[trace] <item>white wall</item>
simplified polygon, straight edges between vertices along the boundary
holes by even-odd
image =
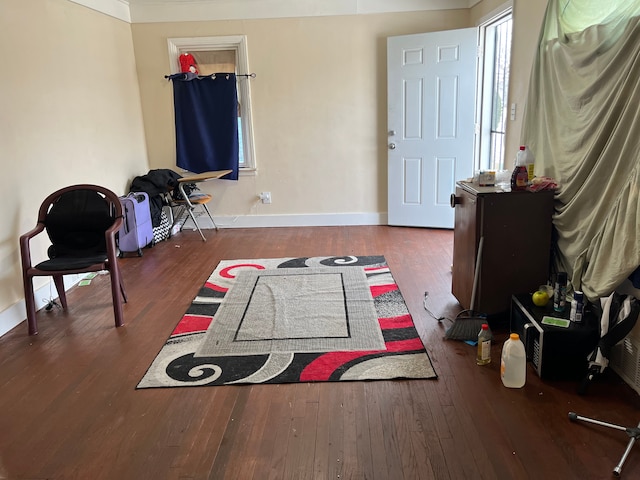
[[[162,77],[170,71],[166,38],[226,35],[247,35],[250,69],[257,77],[251,80],[257,175],[241,177],[238,182],[220,180],[202,187],[214,194],[214,208],[222,226],[248,222],[259,216],[275,216],[280,224],[292,218],[317,218],[324,222],[332,216],[345,223],[364,218],[377,220],[386,213],[387,196],[386,160],[386,40],[387,36],[469,27],[469,9],[440,11],[270,19],[134,24],[132,28],[150,161],[152,168],[170,168],[175,165],[175,141],[173,119],[172,86]],[[272,192],[272,205],[260,204],[256,195],[263,190]]]
[[[3,221],[0,227],[0,335],[25,318],[18,237],[34,227],[40,203],[48,194],[61,187],[76,183],[99,183],[121,194],[128,190],[128,182],[132,177],[148,170],[148,166],[130,24],[65,0],[1,0],[0,5],[0,58],[4,66],[0,79],[0,159],[4,172],[0,179],[3,202]],[[45,236],[31,244],[36,261],[44,259],[48,243]],[[36,279],[36,286],[45,285],[47,279]]]
[[[141,24],[130,25],[121,4],[113,0],[108,15],[67,0],[1,0],[0,5],[0,56],[6,68],[0,76],[0,161],[7,172],[0,180],[5,220],[0,228],[0,334],[25,318],[17,237],[34,226],[39,202],[53,190],[72,183],[100,183],[120,194],[127,192],[129,180],[151,168],[169,168],[175,165],[171,87],[163,77],[169,70],[166,38],[242,34],[248,35],[251,71],[259,75],[252,82],[258,173],[236,183],[217,181],[214,208],[232,225],[239,225],[244,218],[262,219],[256,222],[268,226],[271,217],[283,225],[289,219],[310,218],[319,223],[379,222],[386,213],[386,36],[468,27],[501,4],[501,0],[484,0],[470,9],[294,18]],[[515,0],[511,100],[524,107],[533,52],[546,0]],[[520,141],[520,116],[507,127],[507,151],[515,151]],[[255,200],[259,191],[272,191],[274,204],[264,206]],[[41,239],[32,246],[37,260],[44,258],[47,242]],[[81,0],[90,7],[103,2]],[[45,285],[40,294],[49,296],[49,288]]]

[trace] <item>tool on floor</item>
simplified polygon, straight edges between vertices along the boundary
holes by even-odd
[[[584,417],[579,415],[574,412],[569,412],[568,416],[571,421],[583,421],[623,431],[625,431],[630,438],[625,451],[622,456],[619,462],[613,470],[613,475],[619,478],[624,463],[637,439],[640,439],[640,422],[637,427],[626,427],[593,419],[588,417]]]
[[[454,340],[469,341],[476,341],[483,323],[487,323],[486,317],[474,311],[480,271],[481,266],[484,237],[481,237],[479,242],[474,275],[470,308],[462,311],[457,315],[452,324],[445,332],[445,338]]]

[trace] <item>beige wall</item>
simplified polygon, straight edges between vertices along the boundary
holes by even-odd
[[[485,18],[487,16],[499,9],[502,9],[505,4],[509,3],[504,0],[483,0],[472,7],[470,12],[472,24],[475,26],[479,25]]]
[[[171,85],[162,77],[169,72],[167,38],[242,34],[247,36],[250,68],[258,76],[251,80],[255,144],[258,175],[241,177],[238,182],[218,181],[215,185],[216,215],[285,214],[377,213],[386,212],[386,36],[468,27],[469,10],[234,21],[192,22],[132,25],[150,163],[153,168],[172,168],[175,164],[175,156]],[[262,191],[272,191],[273,204],[267,206],[257,202],[257,194]]]
[[[140,83],[148,151],[152,168],[171,168],[175,166],[175,156],[171,85],[162,78],[169,70],[167,38],[242,34],[247,36],[251,71],[258,75],[251,81],[254,118],[254,134],[258,172],[256,176],[244,176],[237,182],[220,181],[202,188],[215,194],[215,212],[222,216],[353,213],[386,213],[386,36],[460,28],[477,25],[481,19],[504,4],[503,0],[484,0],[469,10],[330,17],[140,24],[132,25],[136,59]],[[517,105],[516,119],[507,126],[506,163],[510,169],[520,141],[521,120],[524,109],[530,69],[546,0],[514,0],[514,32],[510,102]],[[256,199],[260,191],[272,191],[273,203],[265,206]]]
[[[24,298],[20,270],[18,236],[35,226],[37,211],[44,197],[60,187],[75,183],[99,183],[121,194],[128,190],[127,182],[133,176],[147,171],[148,167],[130,26],[123,22],[65,0],[1,0],[0,5],[0,57],[3,67],[0,77],[0,159],[4,172],[0,179],[3,219],[0,229],[0,313]],[[44,258],[47,241],[37,241],[32,247],[38,260]]]
[[[65,0],[1,0],[0,5],[0,58],[5,66],[0,79],[0,160],[6,171],[2,179],[4,221],[0,229],[0,317],[23,298],[17,237],[34,226],[37,209],[45,195],[64,185],[83,182],[103,184],[119,194],[126,193],[130,179],[150,169],[175,166],[171,86],[163,77],[169,70],[166,38],[242,34],[248,37],[250,68],[258,75],[252,82],[256,152],[259,170],[256,176],[244,177],[238,182],[219,182],[216,212],[224,215],[355,212],[376,213],[386,212],[386,36],[469,27],[503,2],[484,0],[470,10],[312,18],[132,25]],[[508,125],[507,151],[517,150],[531,63],[546,0],[515,0],[511,98],[519,107],[518,119]],[[273,205],[255,203],[255,194],[267,190],[273,193]],[[45,258],[46,241],[34,244],[35,257]]]

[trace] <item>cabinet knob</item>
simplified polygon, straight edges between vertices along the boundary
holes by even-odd
[[[456,196],[453,192],[450,197],[450,204],[451,208],[455,208],[455,204],[456,205],[461,203],[461,198]]]

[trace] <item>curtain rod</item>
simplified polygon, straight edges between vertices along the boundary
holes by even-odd
[[[225,75],[225,73],[216,73],[208,75],[200,75],[190,74],[195,76],[193,78],[203,79],[204,78],[210,78],[215,79],[217,75]],[[174,74],[168,75],[164,75],[164,78],[169,80],[177,75],[184,75],[188,77],[187,73],[192,73],[190,72],[179,72]],[[256,78],[256,74],[254,72],[249,74],[234,74],[238,77],[245,77]]]

